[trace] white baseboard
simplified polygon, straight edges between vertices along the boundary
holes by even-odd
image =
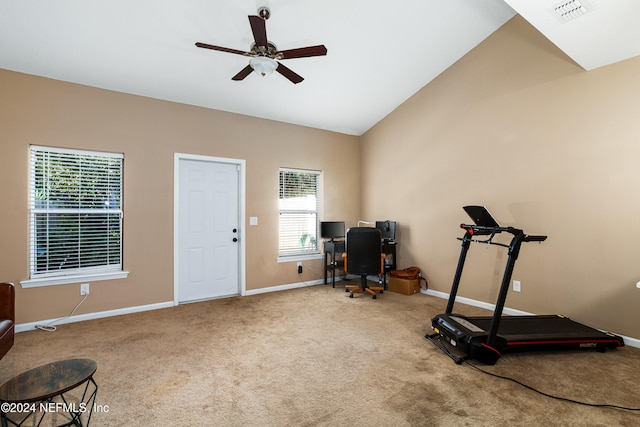
[[[245,293],[246,296],[255,295],[265,293],[287,290],[317,285],[324,283],[323,279],[320,279],[312,281],[292,283],[292,284],[279,285],[251,290],[247,290]],[[337,277],[335,281],[340,281]]]
[[[135,313],[165,308],[173,307],[174,305],[173,301],[160,303],[131,307],[77,315],[69,317],[44,320],[36,322],[17,324],[15,330],[17,332],[29,331],[35,329],[37,325],[47,325],[52,324],[55,326],[89,320]]]
[[[36,322],[17,324],[15,329],[16,333],[35,329],[37,325],[47,325],[52,323],[58,325],[115,316],[173,307],[175,302],[170,301],[169,302],[159,303],[104,311],[77,315],[65,318],[49,319]],[[320,279],[312,281],[288,284],[269,287],[246,291],[246,296],[292,289],[323,284],[325,280]],[[456,297],[456,301],[468,305],[493,310],[495,305],[463,297]],[[421,289],[420,293],[448,300],[449,294],[437,291]],[[620,335],[624,339],[625,345],[637,348],[640,348],[640,339]],[[506,308],[502,311],[509,315],[532,315],[532,313]],[[341,281],[337,277],[336,281]]]
[[[456,297],[455,302],[486,309],[493,311],[495,309],[495,305],[463,297]],[[616,334],[622,337],[625,344],[631,347],[640,348],[640,339],[624,336],[625,335]],[[421,293],[444,299],[448,299],[450,294],[437,291],[421,289]],[[509,315],[535,315],[530,313],[505,307],[502,312]],[[615,332],[608,331],[614,334]]]
[[[495,305],[463,297],[457,296],[455,302],[482,308],[493,311],[495,309]],[[450,294],[446,293],[437,291],[421,289],[421,293],[433,296],[444,299],[448,299]],[[534,314],[506,307],[502,310],[504,314],[513,315],[532,315]]]
[[[619,335],[622,336],[625,343],[625,345],[627,345],[631,347],[640,348],[640,339],[637,339],[625,336]]]
[[[248,296],[251,295],[255,295],[263,293],[273,292],[293,289],[324,284],[324,279],[318,279],[316,280],[303,282],[291,283],[293,284],[280,285],[252,290],[247,290],[244,294]],[[360,276],[354,275],[348,275],[335,278],[336,283],[349,279],[360,278]],[[326,285],[330,285],[332,280],[328,277]],[[377,281],[377,277],[372,276],[370,280],[374,280]]]
[[[129,314],[159,309],[168,308],[175,306],[174,301],[159,303],[104,311],[84,314],[76,315],[70,317],[49,319],[33,322],[17,324],[15,328],[16,333],[33,330],[39,325],[46,325],[53,324],[54,326],[102,318]],[[325,283],[322,279],[312,281],[294,283],[292,284],[282,285],[246,291],[244,295],[254,295],[264,293],[273,292],[310,286]],[[336,278],[336,282],[341,279]]]

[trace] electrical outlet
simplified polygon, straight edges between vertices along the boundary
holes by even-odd
[[[521,282],[516,280],[514,280],[513,283],[513,288],[514,292],[521,292]]]
[[[82,296],[91,294],[90,293],[90,284],[86,283],[85,284],[81,284],[80,289],[80,293]]]
[[[636,283],[636,287],[639,288],[640,288],[640,281]]]
[[[299,261],[297,263],[297,270],[298,274],[301,274],[302,272],[302,263],[303,262]]]

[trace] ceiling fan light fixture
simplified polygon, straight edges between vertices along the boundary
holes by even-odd
[[[277,61],[271,58],[263,56],[259,56],[252,58],[249,62],[249,64],[254,71],[264,77],[269,75],[273,73],[276,69],[278,65]]]

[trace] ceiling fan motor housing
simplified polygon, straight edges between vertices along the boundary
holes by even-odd
[[[267,46],[259,46],[253,43],[249,52],[255,56],[264,56],[275,59],[282,59],[282,55],[278,55],[278,51],[276,45],[268,41]]]

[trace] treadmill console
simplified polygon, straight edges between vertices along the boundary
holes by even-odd
[[[474,234],[491,234],[493,230],[500,227],[498,223],[494,218],[484,206],[478,206],[472,205],[463,207],[465,211],[473,221],[475,225],[481,227],[478,229],[474,229]]]

